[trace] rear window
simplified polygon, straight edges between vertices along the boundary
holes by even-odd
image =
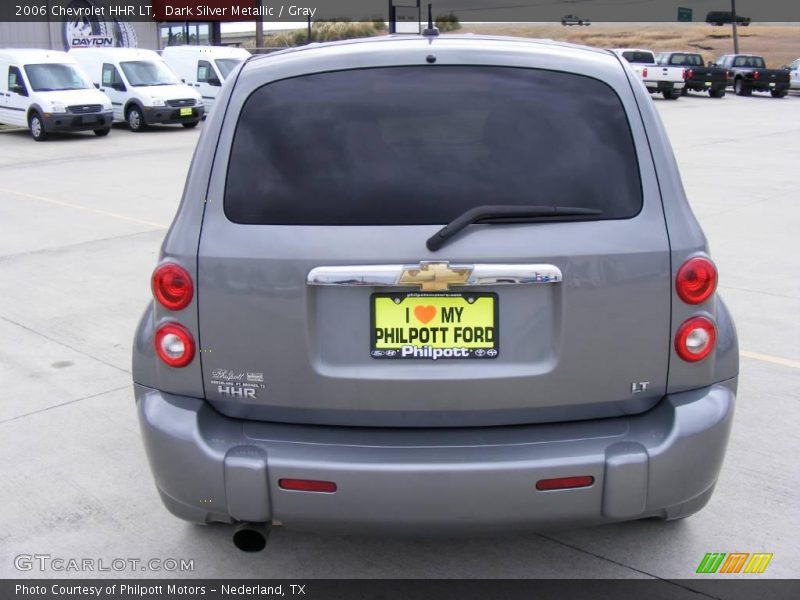
[[[765,68],[765,64],[763,58],[754,56],[746,57],[748,56],[737,56],[734,61],[734,67]]]
[[[703,61],[702,56],[695,54],[684,54],[678,53],[671,55],[669,62],[670,65],[685,66],[703,66]]]
[[[600,208],[604,219],[633,217],[643,203],[635,150],[624,108],[614,91],[603,82],[584,76],[550,71],[500,67],[429,66],[364,69],[308,75],[271,83],[256,90],[245,102],[236,128],[228,170],[224,202],[226,217],[237,223],[288,225],[414,225],[447,223],[468,209],[484,204],[541,205]]]
[[[621,54],[629,63],[640,64],[653,64],[655,61],[654,56],[651,52],[633,51],[625,51]]]

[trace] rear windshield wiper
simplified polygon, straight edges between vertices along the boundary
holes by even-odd
[[[426,245],[430,251],[438,250],[450,239],[471,224],[482,223],[514,223],[529,222],[541,219],[549,220],[564,217],[596,216],[602,214],[602,210],[598,209],[574,207],[510,205],[482,205],[471,209],[463,213],[427,240]]]

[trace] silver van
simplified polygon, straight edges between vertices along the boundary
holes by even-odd
[[[737,337],[729,313],[716,292],[717,274],[700,227],[688,205],[667,135],[646,90],[613,52],[552,42],[468,36],[382,38],[308,46],[248,60],[231,73],[199,140],[179,210],[165,240],[152,282],[153,296],[136,332],[132,371],[142,435],[159,493],[170,512],[188,521],[284,525],[315,530],[429,533],[570,526],[656,517],[671,520],[688,516],[707,504],[720,472],[731,426],[738,373]]]

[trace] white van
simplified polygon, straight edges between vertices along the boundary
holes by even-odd
[[[110,97],[113,106],[114,120],[126,121],[133,131],[142,131],[149,125],[158,123],[165,124],[179,123],[188,128],[195,127],[203,116],[205,111],[203,101],[199,93],[181,82],[158,54],[150,50],[130,48],[78,48],[69,52],[85,69],[95,84]]]
[[[67,53],[57,51],[28,49],[0,49],[0,124],[28,127],[35,141],[44,141],[51,132],[93,130],[98,137],[108,135],[112,124],[112,108],[110,98],[96,89],[87,75]]]
[[[188,46],[168,46],[162,52],[162,57],[182,81],[198,90],[203,98],[207,113],[211,112],[218,91],[230,72],[239,64],[251,56],[247,50],[240,48],[213,46]]]

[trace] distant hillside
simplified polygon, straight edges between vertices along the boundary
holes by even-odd
[[[619,47],[639,47],[657,50],[692,50],[702,53],[706,60],[712,60],[720,55],[734,52],[730,26],[716,27],[698,23],[676,24],[645,24],[635,23],[613,24],[602,23],[582,26],[508,24],[486,24],[476,25],[462,22],[462,32],[544,38],[606,48]],[[740,52],[763,55],[770,67],[779,67],[800,57],[800,24],[775,25],[752,24],[747,27],[738,27]]]

